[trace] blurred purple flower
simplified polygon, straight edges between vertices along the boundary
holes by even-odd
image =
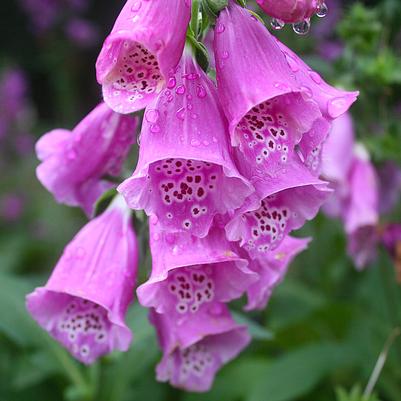
[[[23,212],[24,206],[23,198],[21,196],[14,193],[9,193],[4,196],[1,200],[0,205],[0,211],[2,219],[9,222],[13,222],[19,219]]]
[[[74,18],[68,22],[65,28],[65,31],[67,35],[73,42],[82,47],[89,47],[93,45],[98,41],[99,37],[99,33],[97,28],[92,22],[82,19],[78,18]]]
[[[401,170],[393,161],[388,161],[382,166],[378,170],[380,186],[380,199],[379,203],[380,213],[390,213],[391,211],[399,200],[401,192]]]
[[[56,22],[59,16],[61,6],[61,2],[57,0],[20,0],[20,4],[23,9],[27,14],[30,19],[34,29],[38,33],[42,33],[50,29]]]

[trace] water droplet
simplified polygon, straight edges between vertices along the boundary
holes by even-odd
[[[140,10],[138,9],[140,9],[142,5],[142,1],[137,1],[132,5],[131,10],[132,12],[136,12]]]
[[[337,118],[344,113],[347,109],[348,105],[345,99],[343,98],[334,98],[330,100],[329,100],[327,105],[328,113],[332,118]]]
[[[311,20],[307,19],[306,20],[293,24],[293,31],[299,35],[305,35],[309,32],[310,28],[310,21]]]
[[[188,111],[189,110],[192,110],[193,108],[193,106],[190,102],[187,106]]]
[[[187,96],[188,101],[189,100],[192,100],[192,95],[189,93]]]
[[[202,85],[198,85],[196,90],[197,92],[197,96],[200,98],[205,98],[207,94],[205,89]]]
[[[192,139],[191,141],[191,145],[195,147],[201,146],[199,145],[201,144],[199,140],[195,139]]]
[[[301,94],[304,98],[305,99],[309,99],[313,97],[313,93],[311,89],[312,88],[310,88],[306,86],[301,86],[300,89],[302,90]]]
[[[316,14],[319,18],[323,18],[327,16],[328,12],[328,7],[326,3],[324,2],[323,2],[317,6]]]
[[[152,125],[151,126],[150,131],[153,133],[159,133],[161,129],[159,124],[154,124]]]
[[[204,146],[209,146],[210,143],[208,142],[210,141],[204,140],[203,143]]]
[[[198,118],[198,114],[194,113],[192,113],[191,116],[192,119],[197,119]]]
[[[149,220],[152,225],[156,225],[157,224],[159,220],[157,216],[156,215],[152,215]]]
[[[224,32],[225,31],[225,27],[224,24],[223,24],[219,22],[216,26],[215,30],[217,34],[218,32],[219,34]]]
[[[146,121],[150,123],[156,123],[158,120],[160,115],[159,111],[154,109],[151,109],[146,111],[145,116]]]
[[[290,89],[290,87],[285,83],[280,82],[276,82],[275,84],[274,82],[274,87],[283,91],[286,91]]]
[[[172,78],[169,78],[167,85],[167,88],[172,89],[176,86],[176,79],[174,77],[170,77]],[[166,90],[166,94],[167,96],[167,92]]]
[[[227,51],[223,51],[222,56],[221,54],[222,59],[228,59],[229,57],[229,52]]]
[[[183,107],[179,109],[176,113],[177,120],[178,119],[183,121],[185,118],[185,107]]]
[[[300,68],[298,62],[292,57],[288,54],[285,54],[286,59],[292,71],[293,72],[295,73],[299,71]]]
[[[185,93],[186,89],[187,88],[183,85],[181,85],[177,87],[176,92],[177,94],[182,95]]]
[[[311,78],[316,84],[320,85],[322,81],[322,79],[318,73],[314,71],[310,71],[309,74]]]
[[[153,235],[153,239],[154,241],[158,241],[160,239],[160,235],[158,233],[154,233]]]
[[[217,143],[218,141],[219,140],[215,137],[212,138],[212,139],[214,143]]]
[[[83,259],[85,257],[86,253],[85,249],[82,247],[78,247],[76,250],[76,251],[75,255],[77,259]]]
[[[283,21],[279,19],[273,18],[271,21],[271,27],[275,30],[281,30],[285,25],[284,21]]]

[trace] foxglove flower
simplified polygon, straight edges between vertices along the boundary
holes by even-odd
[[[157,380],[162,381],[169,381],[171,385],[193,392],[205,392],[211,388],[215,375],[222,366],[237,356],[249,343],[251,339],[245,326],[238,325],[231,317],[227,307],[223,304],[214,304],[209,313],[204,312],[203,315],[198,315],[192,322],[192,331],[197,334],[196,339],[194,336],[188,337],[183,330],[178,332],[182,335],[177,334],[177,322],[167,314],[159,314],[154,311],[150,314],[151,321],[156,328],[163,353],[163,357],[157,368]]]
[[[306,181],[302,184],[300,179],[298,185],[282,189],[269,195],[259,203],[250,197],[247,202],[232,218],[226,226],[226,230],[227,238],[232,241],[240,241],[240,246],[247,250],[252,259],[263,257],[267,253],[276,249],[291,231],[298,229],[303,226],[306,220],[310,220],[314,218],[318,212],[320,207],[327,199],[331,192],[324,183],[315,178],[315,181]]]
[[[296,23],[311,18],[318,10],[322,6],[323,0],[279,0],[281,1],[273,0],[256,0],[257,3],[262,9],[267,14],[277,19],[286,23]]]
[[[388,161],[380,167],[378,171],[380,188],[380,200],[379,204],[380,208],[380,213],[390,213],[395,206],[399,200],[401,195],[401,170],[397,164],[391,161]]]
[[[184,233],[167,233],[160,230],[160,226],[151,224],[153,220],[151,217],[150,244],[152,255],[152,273],[150,279],[137,289],[138,298],[141,304],[146,307],[153,307],[159,313],[167,313],[172,319],[173,315],[179,327],[181,322],[190,319],[192,315],[216,302],[228,302],[241,296],[247,289],[258,278],[257,274],[247,268],[248,262],[235,253],[233,247],[225,238],[224,230],[212,228],[207,237],[201,239]]]
[[[262,257],[255,259],[250,262],[250,268],[259,274],[259,280],[250,286],[248,290],[248,303],[245,308],[246,310],[263,309],[266,307],[267,303],[270,298],[273,291],[283,280],[289,265],[297,255],[307,248],[310,239],[300,239],[287,236],[279,246],[273,251],[267,253]]]
[[[317,105],[312,99],[308,99],[297,81],[275,39],[260,22],[246,10],[231,2],[228,8],[221,11],[215,30],[214,47],[219,95],[224,110],[228,119],[232,144],[238,146],[246,161],[255,170],[248,173],[252,176],[276,175],[291,162],[295,145],[300,142],[302,135],[311,129],[315,121],[321,117],[321,113]],[[242,61],[252,59],[252,63]]]
[[[119,175],[124,160],[134,140],[137,119],[129,116],[123,116],[113,112],[104,102],[98,106],[71,131],[56,129],[44,135],[38,142],[36,146],[37,157],[43,162],[37,167],[37,175],[42,184],[52,193],[58,202],[73,206],[81,206],[88,215],[92,214],[94,204],[101,194],[114,185],[101,178],[106,175]]]
[[[219,213],[223,214],[227,212],[241,207],[245,199],[254,189],[238,172],[231,157],[231,149],[228,142],[226,121],[218,103],[215,85],[194,62],[191,56],[185,55],[169,85],[146,110],[142,128],[138,166],[132,176],[117,188],[125,197],[130,207],[134,209],[144,209],[148,215],[155,214],[165,229],[172,231],[185,231],[202,238],[207,235],[214,216]]]
[[[148,105],[164,87],[171,70],[176,67],[181,57],[185,42],[187,27],[190,19],[191,7],[191,0],[158,0],[146,1],[128,0],[116,21],[110,35],[105,42],[96,64],[97,80],[103,87],[104,100],[114,110],[121,113],[130,113],[141,109]]]
[[[27,308],[35,320],[54,338],[70,351],[72,355],[85,364],[90,364],[100,356],[115,350],[127,351],[132,338],[132,333],[125,323],[124,318],[128,307],[132,300],[137,267],[137,247],[135,235],[131,226],[131,214],[122,198],[118,197],[104,213],[87,224],[76,236],[66,248],[46,285],[37,289],[27,296]]]
[[[394,259],[397,259],[401,264],[401,225],[397,224],[391,224],[386,227],[382,236],[382,240],[383,244]]]

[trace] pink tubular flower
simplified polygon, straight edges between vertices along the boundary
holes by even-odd
[[[150,279],[137,290],[138,298],[141,304],[146,307],[153,307],[159,313],[167,313],[170,317],[174,316],[177,323],[190,318],[197,312],[209,307],[211,303],[220,302],[228,302],[241,296],[251,284],[257,280],[258,276],[247,268],[248,262],[235,253],[231,244],[225,238],[224,231],[216,228],[211,229],[207,237],[203,238],[192,237],[186,233],[178,233],[174,234],[162,232],[159,227],[151,223],[150,242],[153,266]]]
[[[81,206],[88,215],[92,214],[94,204],[100,195],[112,185],[101,178],[105,175],[119,175],[125,157],[134,139],[137,120],[129,116],[123,116],[113,112],[104,102],[96,108],[70,132],[63,129],[56,129],[43,136],[36,145],[37,156],[42,162],[37,169],[37,176],[40,181],[54,196],[58,202],[73,206]]]
[[[316,12],[318,8],[322,3],[322,0],[279,0],[281,1],[273,0],[256,0],[257,3],[262,9],[265,13],[281,21],[288,23],[294,23],[299,22],[312,17]]]
[[[210,390],[216,373],[222,366],[237,356],[249,343],[251,339],[245,326],[241,326],[234,322],[230,315],[227,307],[223,304],[215,304],[210,311],[197,316],[192,322],[193,331],[197,336],[187,337],[185,331],[181,330],[177,331],[177,323],[169,315],[156,313],[152,309],[150,317],[151,321],[157,330],[160,344],[163,350],[163,358],[157,367],[157,380],[162,381],[169,381],[172,386],[195,392],[205,392]]]
[[[110,35],[105,42],[96,64],[97,80],[103,87],[104,100],[114,110],[121,113],[130,113],[142,109],[150,103],[164,87],[171,70],[175,68],[181,57],[185,42],[187,28],[191,14],[190,0],[158,0],[146,1],[128,0],[117,19]]]
[[[207,235],[214,216],[219,213],[223,214],[241,207],[245,199],[254,189],[238,172],[231,158],[231,149],[228,142],[226,121],[220,109],[214,84],[194,62],[191,56],[185,55],[174,76],[170,78],[168,86],[155,101],[150,104],[146,110],[141,135],[141,142],[138,165],[132,177],[121,184],[118,189],[125,197],[129,206],[135,209],[144,209],[148,215],[156,215],[164,228],[173,231],[186,231],[201,238]]]
[[[126,352],[132,339],[132,333],[125,323],[124,318],[128,307],[132,300],[137,267],[137,247],[135,235],[130,222],[131,214],[122,198],[117,197],[106,211],[83,228],[66,248],[45,287],[38,288],[27,296],[27,308],[36,321],[79,360],[84,363],[89,364],[99,357],[116,349]]]
[[[250,268],[260,275],[259,280],[250,286],[248,290],[248,303],[245,308],[247,310],[264,309],[273,291],[282,281],[287,271],[289,265],[297,255],[306,249],[311,239],[300,239],[287,236],[279,246],[273,251],[269,252],[263,257],[254,260],[250,262]]]
[[[315,178],[315,182],[310,182],[306,181],[302,184],[299,180],[297,185],[285,188],[269,195],[259,203],[252,199],[240,209],[226,226],[226,230],[227,238],[232,241],[241,241],[240,245],[246,249],[252,259],[263,257],[264,259],[266,253],[277,248],[291,231],[295,230],[303,226],[306,220],[310,220],[314,218],[318,212],[320,207],[327,199],[331,192],[324,183]]]
[[[239,146],[252,164],[261,164],[266,159],[273,166],[289,159],[288,152],[292,152],[294,145],[300,141],[302,134],[310,130],[315,120],[321,117],[319,109],[313,100],[307,99],[302,89],[294,79],[293,74],[275,39],[261,23],[245,9],[233,3],[221,12],[215,29],[214,44],[219,95],[224,110],[228,118],[231,137],[234,146]],[[242,61],[252,59],[252,63]]]

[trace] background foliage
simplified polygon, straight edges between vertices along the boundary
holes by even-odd
[[[248,322],[254,338],[251,346],[219,374],[213,390],[205,395],[187,394],[155,382],[154,367],[160,356],[153,331],[147,321],[146,312],[136,305],[130,312],[128,320],[135,333],[135,341],[129,353],[111,355],[90,368],[84,368],[76,362],[57,344],[38,328],[25,311],[24,295],[45,281],[65,245],[86,221],[82,213],[57,204],[36,180],[34,169],[37,164],[33,149],[34,139],[53,127],[71,127],[100,101],[100,90],[95,81],[94,64],[102,40],[110,29],[123,1],[94,1],[85,16],[98,27],[99,39],[93,46],[81,47],[66,38],[61,21],[44,35],[34,34],[29,20],[16,0],[2,2],[2,34],[0,38],[0,70],[16,65],[26,73],[29,83],[29,92],[26,99],[29,104],[28,147],[22,154],[13,149],[17,134],[10,132],[0,142],[0,165],[2,174],[0,182],[0,401],[49,401],[62,400],[113,401],[268,401],[313,400],[363,401],[362,393],[378,357],[394,328],[401,327],[401,290],[395,279],[393,263],[385,252],[381,251],[377,262],[364,272],[357,273],[345,252],[345,239],[341,225],[321,215],[299,234],[314,237],[311,247],[297,259],[285,281],[278,289],[265,312],[253,314]],[[346,1],[339,12],[339,22],[333,30],[324,28],[325,21],[313,21],[311,35],[298,38],[288,27],[277,35],[296,50],[331,83],[361,90],[359,102],[352,109],[359,139],[365,143],[378,167],[388,159],[401,163],[401,2],[396,0],[358,2]],[[370,401],[401,401],[401,341],[398,337],[391,348],[387,361]],[[146,276],[150,261],[143,240],[142,279]],[[384,221],[401,221],[401,202],[393,215],[383,217]],[[9,215],[10,197],[18,197],[18,213]],[[336,58],[326,54],[333,45],[338,45]]]

